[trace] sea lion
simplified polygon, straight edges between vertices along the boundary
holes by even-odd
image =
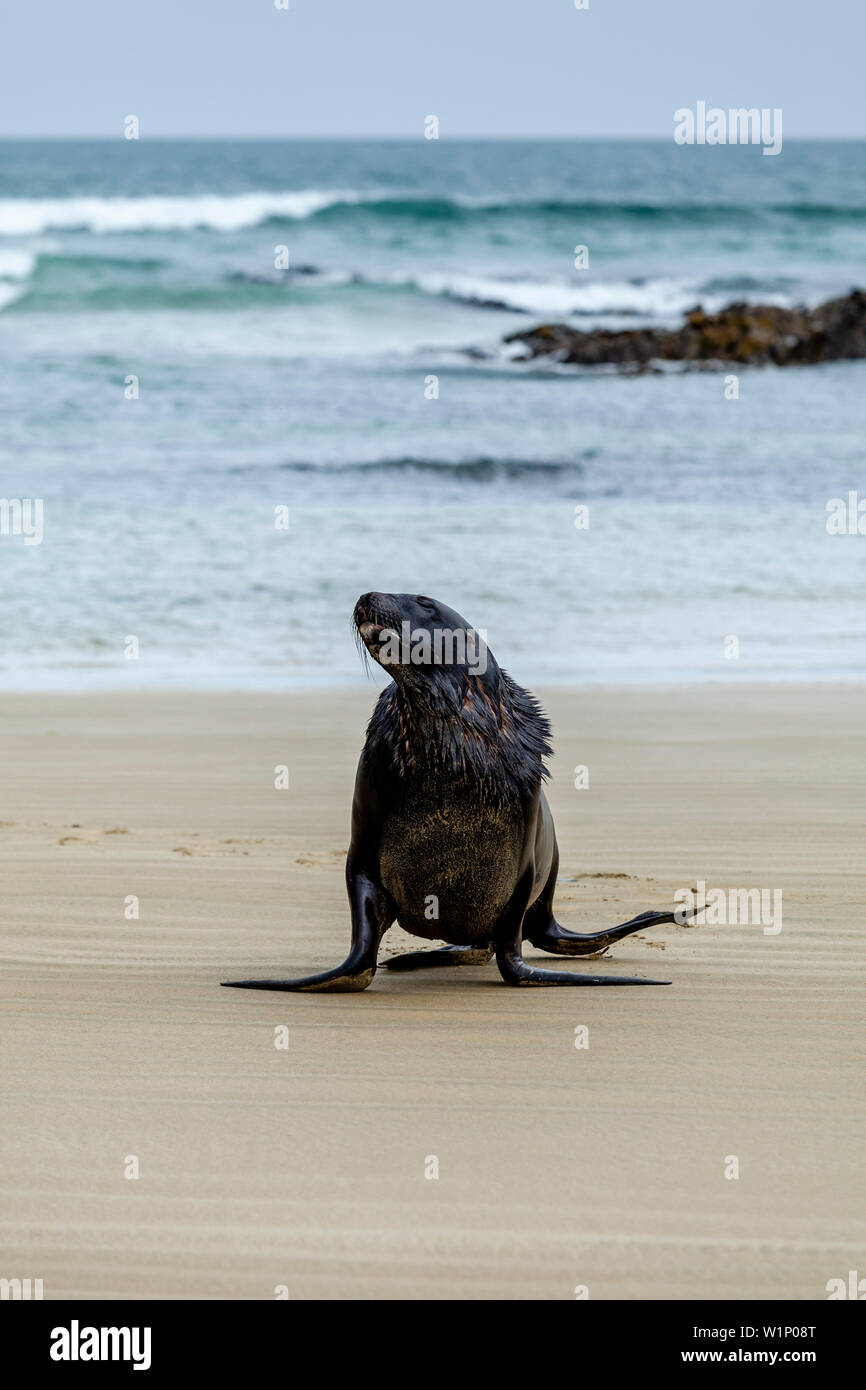
[[[522,960],[521,940],[557,956],[589,955],[636,931],[693,915],[690,911],[648,911],[608,930],[580,936],[557,924],[552,908],[559,858],[552,817],[542,786],[551,728],[536,699],[502,671],[481,637],[456,611],[424,595],[370,593],[359,598],[352,617],[363,648],[394,678],[377,701],[359,763],[354,792],[346,876],[351,909],[351,948],[345,963],[333,970],[296,979],[226,981],[232,987],[285,991],[356,992],[367,988],[375,975],[380,939],[395,921],[415,936],[451,943],[442,949],[414,953],[387,961],[387,968],[398,971],[441,965],[484,964],[494,956],[503,980],[510,985],[650,985],[670,982],[540,969]]]

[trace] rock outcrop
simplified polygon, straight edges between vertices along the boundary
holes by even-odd
[[[546,324],[510,335],[505,342],[523,344],[527,352],[518,361],[547,357],[563,363],[586,366],[614,365],[625,371],[650,368],[653,363],[678,362],[699,366],[808,364],[866,357],[866,291],[856,289],[843,298],[828,301],[814,309],[792,308],[737,302],[712,315],[698,306],[688,313],[681,328],[670,330],[646,328],[620,331],[598,330],[581,331],[567,324]]]

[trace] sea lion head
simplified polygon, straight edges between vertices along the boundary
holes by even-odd
[[[496,668],[482,633],[450,607],[426,595],[381,593],[373,591],[360,596],[353,614],[356,629],[365,649],[400,686],[417,687],[452,680],[464,680],[470,675],[482,680]]]
[[[425,595],[369,592],[360,597],[352,614],[360,644],[394,680],[381,694],[368,728],[367,751],[378,751],[398,777],[408,779],[422,767],[433,768],[449,778],[469,779],[480,798],[501,804],[516,796],[533,797],[546,773],[544,758],[550,753],[548,720],[533,696],[517,684],[499,666],[486,644],[486,632],[474,629],[457,611]]]

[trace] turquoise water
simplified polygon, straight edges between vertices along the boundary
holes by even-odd
[[[866,537],[827,536],[826,502],[858,487],[864,500],[865,363],[741,373],[739,400],[726,400],[720,374],[620,377],[515,363],[504,336],[546,318],[607,327],[674,322],[697,301],[713,309],[736,298],[810,304],[866,283],[866,144],[787,142],[779,158],[765,159],[757,147],[678,147],[666,142],[0,142],[0,497],[44,499],[45,534],[41,546],[1,534],[0,682],[7,687],[148,684],[247,686],[344,681],[362,676],[347,624],[355,597],[368,588],[434,592],[486,630],[496,655],[522,680],[858,675],[866,668]],[[124,660],[124,637],[139,636],[140,659]],[[589,270],[574,269],[574,246],[589,246]],[[574,530],[574,506],[589,506],[589,529]],[[724,658],[724,638],[740,637],[739,660]],[[289,507],[289,531],[274,529],[276,506]]]

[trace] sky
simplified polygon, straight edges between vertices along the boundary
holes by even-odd
[[[441,138],[671,136],[674,109],[705,99],[708,105],[782,107],[785,137],[866,136],[866,4],[861,0],[591,0],[587,10],[576,10],[574,0],[288,0],[289,10],[275,8],[282,0],[92,0],[21,0],[5,10],[0,68],[0,136],[119,136],[126,115],[139,116],[142,137],[417,137],[427,115],[439,117]]]

